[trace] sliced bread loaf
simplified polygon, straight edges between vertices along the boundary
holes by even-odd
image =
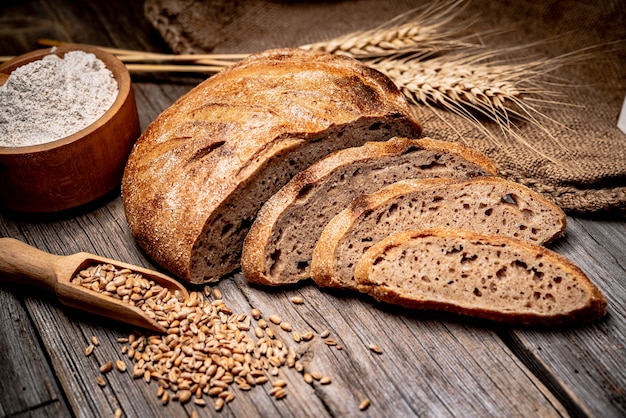
[[[441,310],[499,321],[532,325],[553,325],[586,322],[605,316],[606,302],[601,292],[576,265],[565,257],[544,247],[508,237],[481,234],[467,230],[436,228],[401,232],[391,235],[369,248],[358,262],[355,269],[355,279],[360,291],[370,294],[378,300],[410,308]]]
[[[252,55],[202,82],[158,116],[138,140],[128,160],[122,183],[122,194],[125,212],[133,236],[146,253],[162,266],[183,279],[195,283],[215,281],[238,267],[244,237],[262,204],[296,174],[335,150],[398,136],[419,137],[421,130],[405,98],[388,77],[351,58],[297,49],[279,49]]]
[[[295,282],[310,277],[310,263],[314,247],[325,225],[351,202],[358,194],[374,192],[382,187],[403,179],[433,177],[471,177],[497,174],[495,164],[485,156],[475,151],[453,143],[428,139],[414,140],[403,138],[395,138],[384,142],[371,142],[359,147],[353,147],[335,152],[298,174],[286,185],[268,200],[260,211],[244,242],[241,263],[243,274],[251,282],[268,285],[281,285]]]
[[[356,284],[353,277],[355,265],[367,249],[390,234],[411,229],[419,229],[433,227],[455,227],[468,229],[483,233],[508,236],[539,244],[550,242],[562,233],[566,226],[566,216],[561,209],[537,193],[522,185],[497,177],[480,177],[468,180],[452,179],[413,179],[400,181],[385,187],[374,193],[357,197],[352,203],[329,222],[321,234],[312,256],[312,277],[318,285],[356,289]]]

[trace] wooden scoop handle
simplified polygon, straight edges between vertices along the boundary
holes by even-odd
[[[0,280],[28,285],[33,285],[41,287],[56,293],[57,278],[55,270],[55,263],[61,256],[50,254],[28,245],[12,238],[0,238]]]

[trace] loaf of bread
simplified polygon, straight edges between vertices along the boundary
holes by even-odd
[[[321,286],[355,289],[354,267],[366,250],[390,234],[407,230],[434,227],[454,227],[467,229],[482,233],[507,236],[539,244],[548,243],[560,235],[566,226],[566,216],[561,209],[537,193],[522,185],[497,177],[481,177],[467,180],[457,179],[415,179],[399,181],[368,195],[360,195],[345,209],[333,218],[324,229],[313,252],[311,274],[316,283]]]
[[[601,292],[575,264],[561,255],[544,247],[513,238],[481,234],[471,231],[457,229],[435,228],[402,232],[391,235],[369,248],[358,262],[355,269],[355,279],[359,290],[372,296],[378,300],[410,308],[441,310],[499,321],[531,325],[556,325],[592,321],[605,315],[607,302]]]
[[[310,265],[313,249],[324,227],[338,213],[346,207],[358,194],[373,192],[394,182],[409,178],[440,177],[472,177],[498,174],[495,164],[485,156],[475,151],[453,143],[428,139],[414,140],[403,138],[395,138],[384,142],[371,142],[359,147],[353,147],[335,152],[298,174],[286,185],[268,200],[259,213],[244,242],[241,263],[243,274],[251,282],[273,286],[291,283],[310,277]]]
[[[263,203],[295,175],[334,150],[361,145],[368,141],[386,140],[394,136],[419,137],[421,130],[405,98],[389,78],[351,58],[297,49],[268,50],[251,56],[202,82],[158,116],[137,142],[129,158],[123,177],[122,192],[125,213],[132,233],[139,245],[160,265],[183,279],[195,283],[215,281],[238,267],[244,237]]]

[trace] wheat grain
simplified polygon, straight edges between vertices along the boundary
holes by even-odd
[[[261,317],[261,313],[258,309],[254,308],[251,311],[251,315],[255,320],[259,320]]]
[[[111,371],[113,367],[113,362],[110,361],[106,363],[102,364],[99,370],[103,373],[107,373]]]
[[[192,396],[192,392],[189,390],[180,390],[178,393],[178,400],[181,404],[184,403],[188,402],[190,400]]]
[[[362,411],[364,411],[369,408],[370,404],[370,400],[366,398],[362,400],[359,405],[359,409]]]
[[[287,393],[285,389],[281,388],[282,389],[278,389],[274,395],[277,400],[284,399],[282,398],[286,397]]]
[[[125,372],[127,369],[126,365],[123,361],[119,360],[118,359],[115,363],[116,367],[119,372]]]
[[[90,344],[85,350],[84,354],[87,356],[91,355],[94,349],[94,345],[92,344]]]
[[[369,347],[369,349],[373,352],[377,354],[382,354],[382,352],[383,352],[381,347],[374,344],[370,344]]]
[[[274,387],[284,388],[287,384],[288,383],[284,380],[280,379],[273,382],[272,385]]]
[[[223,408],[225,403],[223,398],[217,398],[215,401],[214,405],[214,409],[217,411],[221,411]]]

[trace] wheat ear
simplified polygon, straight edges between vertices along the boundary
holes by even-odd
[[[434,2],[424,9],[415,9],[401,15],[373,29],[354,32],[325,41],[299,46],[303,49],[323,51],[334,54],[345,55],[359,59],[379,57],[402,53],[430,52],[447,50],[470,45],[460,34],[469,24],[458,25],[454,28],[444,28],[458,17],[466,0],[458,0],[453,2]]]
[[[555,74],[559,68],[584,60],[588,55],[581,51],[543,60],[537,59],[514,63],[500,58],[506,50],[486,50],[480,52],[473,48],[464,51],[433,58],[417,56],[405,57],[393,56],[367,61],[368,65],[388,75],[411,102],[449,111],[461,116],[471,123],[496,145],[502,145],[502,139],[484,125],[485,119],[495,122],[504,136],[512,139],[548,160],[558,163],[553,156],[546,155],[522,135],[517,122],[524,121],[541,130],[559,146],[566,150],[566,146],[545,127],[545,122],[561,125],[542,111],[543,106],[551,104],[562,106],[571,104],[566,101],[564,95],[553,88],[558,81]],[[442,119],[438,111],[434,113]]]
[[[566,104],[546,80],[546,75],[553,76],[555,71],[563,65],[584,58],[580,53],[562,57],[514,62],[501,57],[511,56],[522,47],[499,50],[489,50],[461,35],[469,25],[468,21],[455,23],[456,28],[450,28],[452,21],[456,22],[467,0],[439,0],[422,9],[412,10],[370,30],[355,32],[322,42],[300,46],[301,48],[351,56],[389,76],[411,102],[439,107],[462,116],[486,131],[483,125],[485,119],[495,121],[505,134],[515,134],[515,120],[529,121],[543,130],[541,121],[549,119],[538,108],[550,103],[561,105]],[[122,61],[188,62],[196,65],[201,72],[215,72],[243,58],[247,54],[229,54],[177,55],[142,53],[136,51],[114,50]],[[191,71],[192,65],[166,66],[162,65],[128,64],[134,71],[146,70]],[[208,64],[201,67],[196,64]]]
[[[522,119],[539,124],[538,119],[546,117],[534,103],[538,103],[538,99],[555,102],[561,97],[559,93],[549,88],[549,83],[543,78],[548,74],[553,73],[568,61],[564,57],[544,60],[534,60],[512,64],[493,60],[501,51],[487,51],[480,53],[473,49],[428,59],[419,56],[404,57],[392,56],[365,62],[370,66],[389,76],[403,92],[411,102],[418,104],[433,104],[476,121],[481,117],[492,120],[504,128],[510,129],[512,119]]]

